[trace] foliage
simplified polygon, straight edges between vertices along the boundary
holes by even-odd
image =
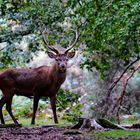
[[[86,9],[83,13],[84,18],[86,18],[87,23],[85,28],[84,29],[82,38],[85,43],[86,43],[87,47],[85,54],[87,57],[86,61],[82,64],[87,66],[87,68],[92,69],[90,68],[96,67],[103,75],[108,74],[104,72],[110,69],[114,62],[118,62],[117,64],[118,66],[122,64],[124,66],[130,63],[131,61],[139,56],[140,49],[139,48],[139,34],[140,30],[139,21],[139,1],[104,1],[100,0],[102,1],[93,1],[85,2],[86,4],[82,6]],[[124,63],[119,63],[122,62]]]
[[[83,25],[81,28],[81,42],[86,44],[87,47],[84,54],[86,58],[82,65],[82,66],[87,65],[86,66],[90,71],[94,66],[103,76],[108,73],[104,73],[111,68],[114,61],[119,65],[120,63],[124,66],[130,63],[134,58],[139,57],[139,36],[140,28],[139,23],[140,19],[139,14],[139,8],[140,4],[138,0],[134,1],[133,0],[127,1],[128,0],[120,1],[110,1],[104,0],[95,1],[91,0],[83,1],[84,0],[76,1],[69,1],[71,0],[64,1],[54,0],[50,1],[40,0],[30,1],[32,0],[16,1],[5,0],[1,2],[1,16],[2,14],[1,23],[1,33],[0,42],[8,41],[8,46],[3,53],[7,53],[3,57],[2,62],[7,65],[7,61],[11,64],[14,60],[9,52],[14,52],[18,50],[14,44],[15,41],[21,40],[23,35],[34,34],[37,36],[31,42],[33,48],[27,52],[30,52],[28,56],[28,62],[32,57],[31,53],[40,49],[39,41],[40,39],[40,32],[46,27],[50,32],[49,33],[51,37],[50,43],[54,43],[59,37],[61,38],[64,26],[62,26],[66,21],[66,26],[71,25],[71,27],[83,23]],[[20,25],[23,30],[19,29],[13,31],[12,28],[13,24],[17,25]],[[25,55],[25,51],[20,53]],[[63,41],[63,43],[65,39],[63,34]],[[12,24],[9,23],[10,21],[14,23]],[[62,41],[60,38],[58,42]]]
[[[80,97],[77,93],[73,93],[68,90],[66,90],[60,89],[58,93],[58,98],[56,99],[60,102],[57,103],[60,103],[60,107],[59,105],[58,110],[62,111],[60,110],[65,109],[68,107],[69,107],[69,103],[71,104],[70,106],[72,106],[72,104],[76,104],[78,103],[78,98]]]
[[[0,66],[1,68],[13,66],[18,67],[16,66],[22,65],[29,62],[33,59],[33,54],[37,54],[37,52],[41,50],[45,51],[47,49],[42,46],[41,35],[41,34],[45,28],[47,29],[48,37],[48,42],[51,44],[55,44],[56,42],[65,46],[73,37],[69,31],[65,32],[62,26],[66,16],[67,11],[64,3],[57,0],[48,1],[44,0],[37,0],[33,1],[29,0],[17,1],[5,0],[0,3],[1,10],[0,11],[1,16],[0,21],[0,43],[7,42],[6,47],[2,48],[1,53],[1,62]],[[22,44],[20,44],[23,40],[25,36],[30,36],[33,35],[32,37],[25,40],[24,45],[25,47],[25,43],[26,41],[27,45],[26,49],[18,46]],[[70,39],[67,35],[70,34]]]
[[[118,1],[112,0],[114,1],[100,0],[95,1],[91,0],[86,1],[81,1],[79,8],[76,8],[75,14],[80,17],[81,21],[83,19],[85,20],[84,25],[82,28],[81,39],[80,41],[86,45],[84,53],[85,58],[81,66],[86,68],[92,71],[96,68],[100,74],[101,78],[104,79],[104,85],[101,86],[102,91],[101,92],[102,96],[101,100],[103,107],[98,102],[97,111],[94,112],[100,112],[104,116],[105,112],[109,112],[109,118],[112,111],[112,106],[115,101],[115,96],[117,97],[118,91],[114,90],[114,95],[108,96],[112,99],[106,98],[108,89],[110,88],[110,82],[111,84],[116,77],[121,73],[134,61],[140,59],[139,54],[140,56],[140,44],[139,40],[140,38],[139,34],[140,30],[139,18],[140,18],[139,14],[140,10],[139,8],[140,4],[138,0],[135,1],[131,0],[130,1],[124,0]],[[135,64],[133,66],[129,67],[128,71],[132,69]],[[113,116],[116,113],[112,113]],[[107,100],[109,101],[104,101]]]
[[[78,99],[79,99],[80,95],[76,94],[78,93],[73,93],[68,90],[64,90],[60,89],[59,91],[57,100],[59,101],[58,104],[58,110],[60,111],[64,110],[64,114],[63,119],[65,119],[71,122],[77,121],[76,120],[80,117],[81,117],[82,114],[81,109],[83,106]]]

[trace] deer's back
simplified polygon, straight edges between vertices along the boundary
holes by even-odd
[[[7,89],[11,91],[15,91],[13,92],[19,95],[22,94],[23,94],[27,96],[28,95],[32,96],[35,92],[37,92],[42,96],[52,96],[57,93],[61,85],[64,81],[66,76],[66,74],[59,74],[58,76],[54,76],[54,71],[53,73],[51,67],[43,66],[38,68],[32,69],[11,69],[7,70],[0,75],[0,89],[3,90]]]
[[[49,68],[47,67],[38,67],[40,68],[32,69],[11,69],[7,70],[0,75],[0,88],[2,89],[7,88],[16,89],[20,91],[28,91],[32,92],[37,85],[43,83],[46,78],[48,78],[49,74],[48,75],[49,71]]]

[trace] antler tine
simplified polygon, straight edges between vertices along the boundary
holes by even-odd
[[[66,49],[65,54],[69,52],[68,51],[72,49],[75,45],[77,42],[79,38],[79,34],[80,36],[79,31],[79,27],[77,27],[76,32],[76,36],[74,41],[73,44],[71,44],[67,50]]]
[[[48,47],[49,49],[57,54],[59,54],[58,50],[56,49],[52,46],[50,46],[46,40],[46,37],[44,35],[46,32],[46,27],[45,29],[42,33],[42,37],[44,42]]]

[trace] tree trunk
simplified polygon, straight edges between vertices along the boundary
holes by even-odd
[[[96,119],[98,120],[93,119],[81,118],[80,117],[78,123],[71,127],[71,129],[90,129],[99,130],[107,128],[112,129],[118,129],[125,130],[127,129],[119,125],[113,123],[108,120],[104,119]]]

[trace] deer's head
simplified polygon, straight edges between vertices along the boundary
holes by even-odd
[[[73,43],[74,44],[72,44],[68,47],[69,48],[65,50],[64,53],[60,53],[54,46],[50,46],[47,42],[45,37],[43,34],[43,39],[44,43],[48,46],[49,50],[48,53],[47,51],[49,57],[55,59],[56,63],[57,66],[60,72],[65,72],[67,68],[67,64],[68,60],[74,57],[75,56],[75,52],[73,51],[70,52],[70,50],[74,47],[78,40],[79,36],[79,28],[77,28],[76,33],[76,37]]]

